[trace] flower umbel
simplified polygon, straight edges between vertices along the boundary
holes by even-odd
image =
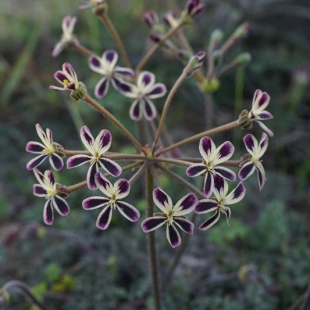
[[[255,169],[257,170],[258,182],[260,191],[262,189],[266,181],[266,176],[264,168],[260,159],[266,151],[268,146],[268,135],[264,132],[261,137],[259,144],[257,140],[252,134],[247,134],[243,139],[247,150],[251,156],[248,161],[243,162],[238,174],[239,178],[243,181],[247,179],[251,175],[254,173]]]
[[[61,84],[64,86],[62,87],[50,86],[49,88],[56,91],[71,91],[71,98],[78,101],[85,98],[86,92],[86,86],[81,82],[79,82],[75,71],[71,65],[71,64],[67,62],[62,65],[62,70],[57,71],[54,75],[55,79]]]
[[[94,196],[83,200],[82,205],[85,210],[92,210],[101,207],[105,206],[106,207],[102,210],[97,219],[96,226],[100,229],[104,230],[108,228],[112,217],[112,213],[113,209],[117,209],[125,218],[132,222],[135,222],[139,219],[140,215],[139,211],[134,207],[128,203],[121,200],[130,193],[130,186],[129,182],[125,179],[119,179],[113,186],[106,177],[99,171],[95,176],[95,180],[97,187],[108,197]]]
[[[43,197],[47,200],[44,206],[43,217],[45,224],[52,225],[54,220],[54,216],[53,207],[57,210],[60,215],[65,216],[69,214],[70,210],[69,206],[65,200],[65,199],[61,197],[59,193],[57,184],[55,180],[54,174],[49,170],[45,171],[43,175],[36,167],[33,171],[39,183],[33,185],[33,194],[39,197]]]
[[[87,174],[87,184],[89,189],[98,189],[95,180],[95,175],[99,170],[100,166],[107,172],[113,176],[117,177],[121,174],[122,170],[118,164],[113,161],[109,159],[104,157],[104,153],[106,153],[110,147],[112,142],[112,137],[111,133],[107,130],[101,130],[98,136],[94,139],[88,127],[87,126],[83,126],[80,131],[80,136],[83,143],[87,149],[90,153],[90,155],[75,155],[69,158],[67,162],[67,167],[68,169],[83,165],[88,162],[90,163],[90,167]]]
[[[66,16],[65,18],[64,16],[62,23],[62,27],[63,33],[61,39],[56,45],[52,53],[52,57],[56,57],[59,55],[66,45],[73,45],[77,43],[78,42],[76,38],[73,34],[74,29],[77,19],[76,17]]]
[[[214,176],[214,187],[213,191],[215,196],[214,198],[200,200],[197,204],[195,210],[196,214],[202,214],[214,211],[216,212],[207,220],[199,226],[199,229],[204,230],[208,229],[215,224],[216,224],[220,217],[220,213],[224,213],[228,224],[231,214],[231,210],[227,205],[235,204],[244,198],[246,190],[241,181],[234,190],[227,195],[228,189],[228,184],[223,178],[218,175]]]
[[[235,173],[231,170],[225,167],[219,166],[218,165],[228,160],[233,155],[234,151],[234,147],[231,142],[227,141],[222,144],[217,148],[211,138],[206,136],[200,140],[199,149],[200,153],[203,158],[203,164],[194,164],[187,168],[186,173],[189,177],[193,177],[204,174],[205,176],[203,189],[205,194],[208,199],[212,193],[214,185],[214,179],[215,175],[219,175],[224,178],[230,180],[235,181],[236,177]]]
[[[40,154],[28,162],[27,166],[26,166],[28,170],[32,170],[38,166],[48,157],[51,165],[57,172],[62,169],[64,165],[62,158],[57,154],[57,143],[53,142],[53,134],[51,130],[47,128],[45,133],[40,124],[36,124],[36,130],[39,137],[43,143],[31,141],[27,143],[26,147],[26,151],[31,153]]]
[[[122,83],[118,86],[124,91],[122,91],[124,95],[130,98],[134,98],[135,100],[132,105],[130,109],[130,116],[133,120],[137,121],[141,119],[143,114],[147,120],[151,120],[155,118],[157,113],[154,105],[151,99],[160,98],[166,94],[166,88],[164,84],[160,83],[155,84],[155,76],[152,72],[144,71],[139,74],[137,81],[137,86],[129,83]]]
[[[104,76],[97,84],[95,88],[95,94],[97,98],[103,98],[107,94],[109,87],[110,81],[115,89],[122,93],[123,93],[122,89],[118,86],[123,82],[121,77],[130,77],[134,76],[134,72],[132,69],[120,67],[116,66],[117,61],[118,59],[118,55],[116,51],[112,50],[108,50],[103,53],[101,58],[97,56],[93,55],[89,58],[89,65],[92,70]]]
[[[181,242],[181,238],[177,228],[179,228],[185,232],[189,234],[193,234],[194,224],[186,219],[185,215],[193,211],[195,207],[197,202],[197,198],[193,194],[189,194],[179,200],[174,206],[171,199],[161,188],[156,188],[153,192],[153,199],[156,205],[163,213],[155,213],[153,217],[148,218],[144,220],[141,224],[142,229],[145,233],[150,232],[166,224],[166,233],[168,241],[173,248],[179,246]]]

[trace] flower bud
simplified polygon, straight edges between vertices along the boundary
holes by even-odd
[[[250,53],[246,52],[244,52],[237,56],[237,57],[234,61],[237,67],[238,66],[247,65],[252,59],[252,57]]]
[[[179,23],[179,19],[177,18],[177,14],[175,12],[171,11],[169,12],[162,17],[163,21],[168,27],[175,28],[177,27]]]
[[[204,9],[205,5],[205,4],[200,3],[200,0],[189,0],[186,5],[186,7],[185,9],[188,15],[192,17],[199,13]]]
[[[212,32],[210,41],[214,44],[216,45],[222,42],[224,34],[223,33],[220,29],[216,29]]]
[[[220,86],[220,81],[216,78],[211,78],[211,80],[205,79],[200,83],[199,87],[201,91],[201,92],[206,93],[212,93],[218,90]]]
[[[234,39],[236,40],[240,40],[246,38],[251,30],[251,25],[247,22],[245,22],[237,28],[233,34]]]
[[[151,33],[149,36],[150,40],[156,43],[159,43],[161,41],[161,37],[158,35],[154,33]]]
[[[159,23],[159,19],[157,13],[155,11],[151,10],[150,10],[146,12],[145,12],[142,18],[142,20],[146,25],[152,29]]]
[[[190,76],[197,70],[202,66],[204,59],[205,61],[206,56],[206,52],[202,51],[199,51],[196,55],[192,56],[189,61],[187,66],[183,69],[186,71],[187,71],[188,76]]]

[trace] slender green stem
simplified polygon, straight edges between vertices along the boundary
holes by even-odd
[[[142,69],[146,64],[160,48],[160,47],[164,45],[167,40],[173,35],[184,25],[183,21],[181,21],[177,27],[173,28],[170,29],[161,39],[161,41],[154,45],[142,59],[140,62],[137,66],[135,70],[136,73],[140,72]]]
[[[132,66],[128,56],[125,48],[112,22],[109,18],[107,14],[103,13],[104,14],[100,15],[101,18],[107,28],[114,40],[117,46],[122,58],[123,59],[125,64],[128,68],[132,68]]]
[[[153,160],[156,163],[169,163],[175,165],[188,167],[192,165],[192,163],[190,162],[179,159],[166,158],[158,157],[154,157]],[[201,159],[200,161],[202,161]]]
[[[199,190],[194,186],[185,180],[177,174],[168,169],[163,166],[159,164],[156,164],[156,166],[160,168],[163,171],[174,178],[175,179],[181,183],[181,184],[189,189],[200,198],[202,199],[206,198],[205,194],[201,191]]]
[[[77,51],[86,56],[89,57],[92,55],[97,55],[90,50],[83,46],[79,43],[78,44],[74,44],[73,46]]]
[[[234,128],[238,127],[241,125],[237,122],[239,121],[233,121],[233,122],[211,129],[195,135],[191,137],[180,141],[163,149],[158,151],[156,155],[158,156],[159,155],[172,150],[178,147],[183,146],[187,144],[195,141],[205,136],[209,136],[223,131],[230,130]]]
[[[44,305],[33,295],[29,286],[28,286],[24,283],[20,281],[14,280],[13,280],[4,284],[1,289],[2,291],[6,292],[11,289],[17,289],[19,290],[30,299],[33,304],[34,304],[42,310],[46,310],[50,309],[48,308]]]
[[[145,160],[146,158],[146,156],[142,155],[129,154],[125,154],[119,153],[121,154],[105,155],[103,156],[109,159],[112,159],[117,161],[118,160]]]
[[[179,30],[177,34],[181,43],[186,50],[188,52],[189,56],[193,56],[194,54],[194,52],[190,44],[184,34],[182,30]]]
[[[204,93],[205,105],[205,127],[207,130],[213,127],[214,110],[214,106],[213,97],[212,93]]]
[[[161,133],[168,110],[172,99],[177,90],[180,86],[184,80],[187,76],[187,70],[183,70],[183,72],[175,83],[170,92],[166,100],[162,113],[157,130],[153,147],[153,151],[155,149]]]
[[[151,272],[152,281],[153,295],[155,307],[156,310],[161,310],[161,302],[159,286],[157,262],[156,248],[155,239],[155,232],[153,231],[147,234],[148,250]],[[149,167],[146,174],[146,189],[147,211],[147,217],[152,217],[154,212],[153,209],[153,202],[152,195],[154,184],[152,174]]]
[[[90,156],[92,155],[89,151],[79,150],[68,150],[60,148],[56,150],[61,153],[67,157],[69,157],[77,155],[86,155]]]
[[[126,128],[113,116],[110,112],[100,105],[93,99],[87,94],[84,100],[86,102],[92,106],[100,113],[103,115],[116,126],[120,129],[123,133],[136,147],[138,149],[142,152],[145,153],[145,151],[142,146]]]
[[[146,167],[146,162],[144,162],[138,170],[129,180],[130,185],[131,185],[138,179],[145,169]]]

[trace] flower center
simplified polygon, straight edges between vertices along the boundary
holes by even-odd
[[[66,88],[70,82],[66,79],[63,80],[63,84]]]

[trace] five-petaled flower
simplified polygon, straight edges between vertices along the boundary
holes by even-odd
[[[259,144],[255,137],[251,134],[247,134],[243,139],[247,150],[251,157],[250,157],[248,161],[243,162],[238,174],[239,178],[243,181],[247,179],[251,175],[254,173],[255,169],[257,170],[258,181],[260,190],[262,189],[266,181],[266,176],[265,171],[260,159],[266,151],[268,146],[268,135],[264,132],[261,137]]]
[[[109,159],[104,157],[104,155],[110,147],[112,142],[112,137],[111,133],[107,130],[101,130],[95,140],[87,126],[83,126],[80,131],[80,136],[83,143],[87,149],[90,153],[90,155],[83,154],[71,156],[67,161],[67,167],[68,169],[76,167],[84,164],[88,162],[90,163],[90,167],[87,174],[87,184],[89,189],[98,189],[95,181],[95,175],[99,170],[100,166],[107,172],[113,176],[117,177],[121,174],[122,170],[118,164],[113,161]]]
[[[119,85],[124,95],[130,98],[134,98],[135,99],[130,109],[130,116],[133,120],[137,121],[141,119],[143,114],[147,120],[153,120],[156,116],[156,109],[153,103],[150,99],[155,99],[164,96],[166,93],[166,88],[164,84],[160,83],[155,84],[155,76],[152,72],[144,71],[139,74],[137,81],[137,85],[129,84],[131,83],[124,82]]]
[[[75,71],[71,65],[71,64],[67,62],[62,65],[62,70],[58,70],[54,75],[55,79],[61,84],[64,86],[62,87],[50,86],[49,88],[56,91],[71,91],[71,98],[78,101],[85,98],[86,92],[86,86],[81,82],[79,82]]]
[[[181,238],[177,228],[179,228],[185,232],[189,234],[193,234],[194,224],[186,219],[185,215],[193,211],[195,208],[197,201],[197,199],[194,194],[189,194],[179,200],[174,206],[171,199],[161,188],[156,188],[153,192],[153,199],[156,205],[163,213],[155,213],[153,217],[148,218],[144,220],[141,224],[142,229],[145,233],[150,232],[166,224],[166,235],[170,245],[174,248],[181,244]]]
[[[203,189],[205,194],[208,199],[212,193],[214,185],[214,176],[217,174],[226,179],[234,181],[236,180],[236,176],[234,172],[226,167],[218,166],[220,164],[228,160],[232,156],[234,151],[234,147],[231,142],[227,141],[222,144],[217,148],[211,138],[206,136],[200,140],[199,149],[200,153],[203,158],[203,163],[199,164],[194,164],[187,168],[186,172],[189,177],[193,177],[204,174],[205,176]]]
[[[78,43],[76,38],[73,34],[74,29],[77,19],[76,17],[66,16],[65,18],[64,16],[62,23],[62,27],[63,33],[61,39],[56,45],[52,53],[52,57],[56,57],[59,55],[66,45],[74,44]]]
[[[129,195],[130,189],[130,183],[125,179],[119,179],[113,186],[101,172],[97,172],[95,176],[95,181],[98,187],[107,197],[95,196],[83,200],[82,205],[85,210],[92,210],[101,207],[106,206],[100,213],[97,219],[96,226],[100,229],[105,230],[109,225],[111,221],[113,209],[117,209],[125,218],[132,222],[135,222],[139,219],[140,215],[139,211],[134,207],[128,203],[121,200]]]
[[[28,162],[27,166],[26,166],[28,170],[32,170],[38,166],[48,157],[51,165],[57,172],[62,169],[64,165],[62,158],[57,154],[57,143],[53,142],[53,134],[51,130],[47,128],[45,133],[40,124],[36,124],[36,130],[39,137],[43,143],[32,141],[28,142],[26,146],[26,151],[31,153],[40,154]]]
[[[195,209],[195,213],[200,214],[208,213],[214,211],[216,212],[212,216],[199,226],[199,229],[204,230],[208,229],[215,224],[216,224],[220,217],[220,214],[223,213],[226,215],[227,225],[231,215],[231,210],[227,205],[235,204],[244,198],[246,190],[241,181],[234,190],[227,195],[228,189],[228,184],[223,178],[218,175],[214,176],[214,187],[213,191],[215,196],[214,198],[207,199],[203,199],[198,202]]]
[[[112,50],[108,50],[103,53],[101,58],[97,56],[93,55],[89,59],[89,65],[92,70],[104,76],[97,84],[95,88],[95,94],[97,98],[103,98],[107,93],[109,88],[110,80],[114,88],[119,92],[123,93],[122,89],[118,86],[123,82],[121,77],[133,77],[135,72],[131,69],[117,66],[116,65],[118,59],[118,55],[116,51]]]
[[[39,183],[33,185],[33,194],[39,197],[43,197],[47,200],[44,206],[43,217],[45,224],[52,225],[54,220],[54,214],[53,207],[57,210],[60,215],[65,216],[69,214],[70,210],[69,206],[65,200],[65,199],[61,197],[58,190],[58,186],[55,180],[54,174],[48,170],[44,172],[44,174],[39,171],[36,167],[33,171]]]
[[[270,100],[270,96],[265,92],[260,91],[262,90],[256,90],[254,94],[252,105],[252,108],[248,115],[248,117],[251,122],[253,121],[257,122],[262,129],[271,137],[273,137],[273,132],[265,125],[260,121],[263,121],[268,120],[273,118],[273,115],[269,112],[264,109],[268,106]]]

